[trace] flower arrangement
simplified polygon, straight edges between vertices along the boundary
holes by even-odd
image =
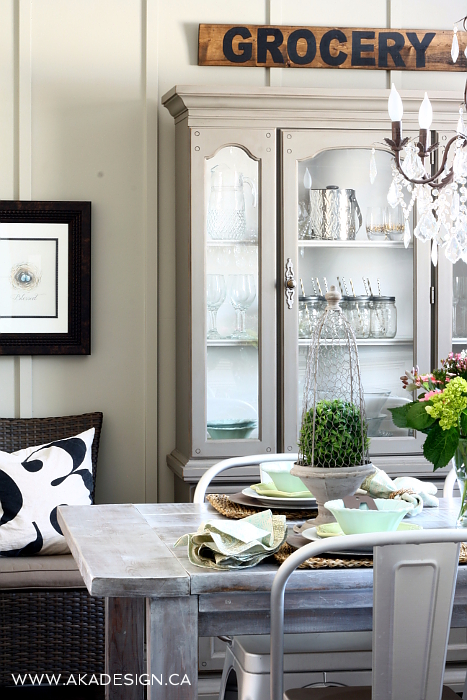
[[[434,370],[431,374],[419,375],[418,366],[401,378],[404,386],[409,392],[423,390],[415,401],[390,410],[394,424],[398,427],[415,429],[427,435],[423,448],[425,458],[433,464],[434,470],[446,466],[454,456],[462,440],[467,439],[467,351],[456,354],[450,353],[446,359],[441,361],[441,368]]]

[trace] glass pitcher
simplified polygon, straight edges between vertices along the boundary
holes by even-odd
[[[254,208],[257,204],[257,193],[255,185],[252,180],[234,168],[225,164],[221,164],[211,168],[211,189],[208,207],[207,222],[207,230],[210,237],[215,240],[241,240],[246,238],[246,222],[244,188],[244,182],[251,187]]]

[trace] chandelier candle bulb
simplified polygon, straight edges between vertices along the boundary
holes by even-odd
[[[433,118],[433,112],[431,103],[426,92],[420,107],[419,112],[419,122],[420,130],[429,130],[431,126]]]
[[[319,278],[317,277],[316,276],[316,281],[318,289],[318,292],[321,297],[322,295],[322,290],[320,286]]]
[[[399,94],[395,86],[393,82],[388,101],[388,108],[389,116],[392,122],[399,122],[402,120],[403,112],[403,104]]]
[[[393,82],[388,101],[388,110],[392,125],[392,138],[395,143],[402,141],[402,127],[403,105],[400,96],[395,87]]]

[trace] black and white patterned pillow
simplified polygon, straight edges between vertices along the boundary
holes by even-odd
[[[76,436],[21,450],[14,453],[0,452],[0,556],[29,556],[37,554],[64,554],[70,551],[57,521],[57,507],[61,505],[73,505],[90,504],[93,485],[91,450],[95,429],[93,428]]]

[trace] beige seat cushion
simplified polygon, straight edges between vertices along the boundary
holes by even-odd
[[[341,688],[337,687],[317,688],[306,688],[289,690],[284,693],[284,700],[371,700],[371,687],[355,686]],[[447,686],[443,686],[443,691],[441,700],[458,700],[458,695]],[[409,695],[406,700],[411,700]]]
[[[71,554],[62,555],[48,555],[29,557],[0,557],[0,589],[49,588],[84,588],[85,584],[79,572],[76,564]]]

